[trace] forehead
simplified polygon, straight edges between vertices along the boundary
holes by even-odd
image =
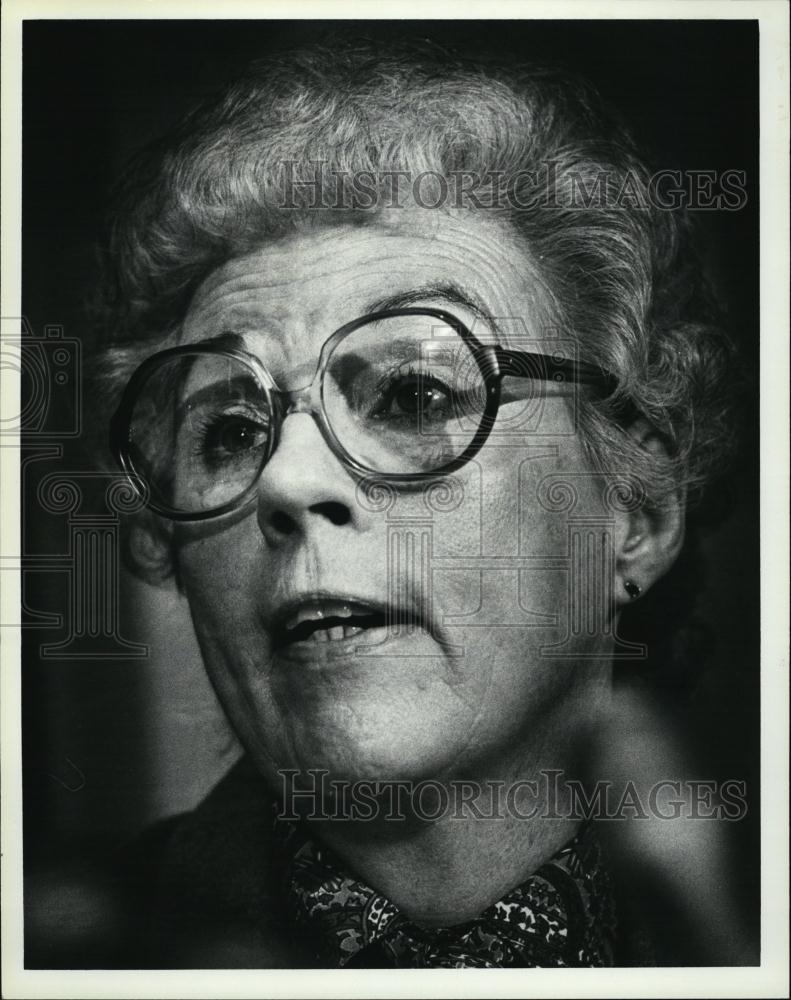
[[[361,225],[340,221],[311,228],[230,260],[207,277],[195,293],[181,333],[188,343],[229,331],[281,339],[327,337],[336,327],[389,304],[439,303],[448,306],[472,323],[490,318],[508,323],[523,323],[532,336],[551,323],[550,297],[525,245],[505,221],[470,212],[454,214],[429,210],[395,209]]]

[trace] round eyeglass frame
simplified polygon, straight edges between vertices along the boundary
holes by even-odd
[[[595,366],[569,359],[545,354],[512,350],[481,342],[458,317],[444,310],[431,307],[403,307],[369,313],[340,327],[329,336],[322,346],[313,379],[309,385],[295,390],[281,390],[260,360],[254,355],[223,342],[223,338],[165,349],[144,360],[130,378],[110,422],[110,446],[117,463],[147,507],[169,520],[196,522],[219,517],[244,508],[252,499],[262,472],[278,445],[283,422],[293,412],[307,412],[313,417],[328,447],[343,464],[359,476],[402,485],[421,484],[458,470],[477,454],[490,435],[499,410],[502,380],[505,376],[570,382],[592,386],[602,394],[609,394],[615,388],[615,379],[611,374]],[[408,473],[389,473],[368,467],[353,456],[338,439],[327,416],[324,401],[324,377],[333,353],[344,339],[361,327],[383,319],[417,315],[436,319],[449,326],[461,337],[477,364],[486,388],[485,402],[478,428],[464,451],[443,466],[427,471]],[[169,359],[192,356],[212,355],[229,357],[250,369],[264,393],[265,402],[273,414],[268,446],[248,487],[232,500],[204,511],[185,512],[161,503],[150,495],[146,479],[135,466],[130,433],[133,413],[140,389],[153,371]]]

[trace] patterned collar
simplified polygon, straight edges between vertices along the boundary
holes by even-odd
[[[609,876],[602,860],[600,845],[590,823],[583,826],[574,838],[524,882],[472,920],[443,929],[424,929],[409,921],[391,901],[344,870],[340,861],[328,850],[311,839],[303,825],[276,818],[275,827],[276,842],[283,865],[283,882],[290,922],[296,938],[311,950],[317,964],[323,967],[398,967],[403,968],[596,967],[613,965],[615,930],[615,910]]]

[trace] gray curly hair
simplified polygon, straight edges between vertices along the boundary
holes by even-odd
[[[398,172],[429,177],[436,188],[453,179],[475,210],[497,212],[520,235],[551,296],[559,327],[578,342],[579,357],[616,374],[618,389],[607,401],[581,400],[580,427],[595,468],[636,475],[654,506],[681,489],[693,500],[730,450],[729,342],[717,327],[683,213],[661,209],[652,195],[651,177],[627,132],[607,114],[593,91],[550,70],[474,63],[435,52],[392,50],[385,54],[354,44],[341,50],[316,47],[256,62],[220,98],[198,107],[175,132],[139,155],[122,181],[106,254],[106,278],[100,316],[104,348],[99,368],[103,403],[111,408],[126,378],[141,359],[177,332],[193,293],[209,272],[225,261],[302,226],[339,221],[338,200],[361,225],[393,200],[392,179]],[[635,414],[641,414],[665,443],[665,449],[643,449],[627,428]],[[464,178],[485,178],[487,189],[472,196]],[[352,179],[368,177],[365,201]]]

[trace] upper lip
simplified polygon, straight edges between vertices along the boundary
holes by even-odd
[[[268,616],[268,625],[275,647],[280,646],[290,641],[290,635],[297,626],[307,621],[319,621],[329,618],[344,619],[361,616],[370,616],[378,624],[384,624],[389,621],[407,622],[427,629],[424,617],[418,609],[396,606],[389,603],[342,592],[313,591],[297,595],[276,605]]]

